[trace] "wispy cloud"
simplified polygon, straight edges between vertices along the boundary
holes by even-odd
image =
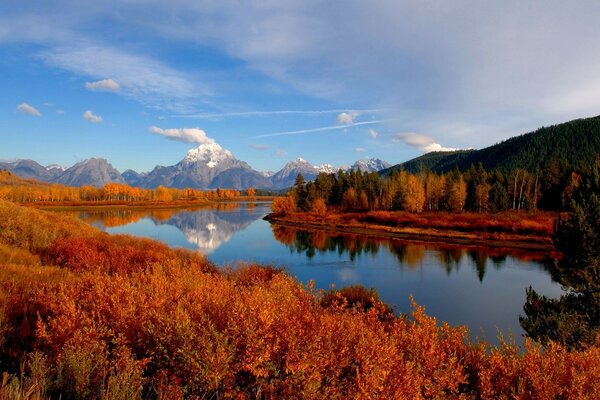
[[[376,139],[378,136],[378,132],[375,130],[371,128],[369,128],[368,131],[369,135],[372,139]]]
[[[93,123],[99,123],[103,122],[103,118],[99,116],[94,114],[91,110],[88,110],[84,112],[82,116],[84,119]]]
[[[200,144],[215,143],[215,140],[207,136],[205,131],[199,128],[180,128],[164,129],[154,126],[153,126],[148,129],[152,133],[166,137],[172,140],[188,143],[196,143]]]
[[[356,149],[355,147],[355,151],[361,153],[366,152],[366,149],[362,147],[357,147]]]
[[[271,148],[271,146],[263,144],[249,144],[249,148],[250,147],[254,149],[259,151],[263,151],[267,150]]]
[[[277,149],[274,153],[275,156],[280,157],[284,157],[288,155],[288,152],[286,150],[282,149]]]
[[[292,131],[279,132],[259,135],[251,137],[251,139],[263,138],[281,136],[296,135],[310,133],[329,131],[351,128],[351,127],[377,124],[387,121],[385,120],[377,120],[371,121],[358,122],[347,125],[340,125],[323,127],[308,129]]]
[[[204,119],[214,119],[232,117],[258,117],[281,116],[289,115],[310,116],[317,116],[321,115],[346,113],[353,114],[376,114],[390,111],[383,108],[378,109],[359,109],[355,110],[341,109],[313,110],[283,110],[249,111],[210,113],[199,113],[187,114],[171,115],[171,117]]]
[[[99,81],[91,82],[85,82],[85,86],[88,90],[95,91],[108,91],[117,92],[120,90],[120,86],[118,82],[112,79],[104,79]]]
[[[186,109],[182,104],[195,97],[199,98],[207,95],[208,91],[196,84],[193,79],[185,74],[170,67],[159,61],[144,56],[128,53],[112,47],[94,44],[81,43],[71,47],[65,46],[42,52],[39,56],[46,64],[66,70],[76,74],[96,78],[111,76],[115,79],[87,82],[86,87],[97,90],[101,88],[114,90],[118,86],[122,93],[145,104],[173,110]]]
[[[430,136],[416,133],[398,133],[391,136],[391,141],[395,143],[402,143],[418,148],[422,151],[426,153],[437,151],[455,151],[460,149],[455,148],[451,148],[445,147],[438,143]]]
[[[33,106],[27,103],[22,103],[17,106],[17,110],[22,113],[23,113],[39,117],[42,116],[41,112]]]

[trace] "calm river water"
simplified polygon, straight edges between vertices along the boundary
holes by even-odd
[[[525,252],[515,253],[508,250],[458,247],[454,246],[371,238],[358,235],[332,235],[274,226],[262,219],[269,211],[270,203],[240,203],[236,204],[223,204],[216,208],[135,211],[123,210],[77,213],[79,217],[111,233],[123,233],[157,239],[175,247],[185,247],[206,254],[211,260],[220,265],[235,264],[239,261],[253,261],[282,267],[304,283],[313,280],[318,288],[340,287],[357,284],[376,289],[382,299],[398,312],[407,312],[410,307],[409,295],[413,296],[417,303],[425,306],[428,314],[451,324],[468,325],[472,338],[483,337],[496,344],[499,329],[505,336],[512,332],[517,342],[521,344],[523,331],[519,324],[519,315],[523,313],[526,287],[532,286],[538,293],[551,297],[558,297],[561,293],[561,287],[552,280],[542,261],[543,255]]]

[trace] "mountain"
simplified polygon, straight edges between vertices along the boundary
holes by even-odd
[[[126,169],[122,174],[123,179],[124,179],[127,184],[133,187],[137,187],[142,180],[147,176],[147,173],[139,173],[133,170],[129,169]]]
[[[357,170],[363,172],[377,172],[384,169],[391,167],[391,164],[387,162],[377,158],[372,158],[370,159],[362,159],[355,162],[349,169],[352,170]]]
[[[57,177],[51,180],[51,182],[58,183],[65,185],[78,187],[86,185],[101,187],[108,183],[126,183],[119,171],[114,168],[107,160],[100,158],[90,158],[90,159],[80,162],[69,168]]]
[[[304,179],[307,181],[315,179],[319,172],[319,169],[300,157],[287,163],[281,170],[274,174],[271,178],[272,187],[275,189],[287,188],[294,185],[297,175],[299,174],[303,175]]]
[[[64,172],[64,169],[53,165],[45,167],[32,160],[19,160],[12,162],[0,162],[0,170],[4,169],[22,178],[48,182],[55,179]]]
[[[547,168],[554,159],[561,167],[580,170],[589,168],[600,153],[600,116],[590,118],[580,119],[547,127],[543,127],[535,131],[511,138],[495,145],[479,150],[467,150],[452,152],[441,152],[429,153],[382,171],[381,175],[387,175],[393,170],[404,169],[411,172],[416,172],[423,168],[431,169],[436,172],[446,172],[457,167],[461,170],[465,170],[474,164],[482,163],[483,167],[489,170],[496,168],[506,173],[518,168],[526,169],[532,171]]]
[[[219,187],[237,189],[244,189],[250,186],[258,188],[270,188],[270,181],[259,172],[252,169],[246,162],[236,159],[230,151],[224,149],[216,143],[207,143],[188,151],[184,159],[177,164],[169,167],[157,166],[138,182],[141,187],[152,188],[161,186],[180,188],[190,187],[203,189]]]

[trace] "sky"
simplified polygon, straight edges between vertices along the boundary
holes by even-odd
[[[0,0],[0,160],[33,159],[44,165],[53,164],[68,166],[91,157],[105,157],[119,170],[149,171],[157,165],[172,165],[180,161],[191,147],[215,142],[258,170],[278,170],[288,161],[299,156],[314,164],[348,165],[361,158],[377,157],[395,164],[434,150],[482,148],[543,126],[600,114],[600,1],[400,1],[310,1],[105,0],[101,1],[67,0],[27,1]]]

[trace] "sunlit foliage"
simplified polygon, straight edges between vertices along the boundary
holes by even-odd
[[[0,201],[0,242],[3,246],[0,268],[0,368],[13,376],[4,380],[0,392],[18,394],[35,387],[40,397],[97,399],[268,398],[346,399],[351,398],[595,398],[600,392],[600,347],[592,346],[571,352],[550,342],[545,350],[529,341],[523,351],[509,343],[497,349],[468,342],[466,328],[439,323],[416,305],[405,315],[394,318],[371,290],[353,288],[329,294],[306,288],[279,269],[248,264],[218,272],[202,257],[183,250],[172,250],[152,241],[104,234],[72,218],[31,210]]]

